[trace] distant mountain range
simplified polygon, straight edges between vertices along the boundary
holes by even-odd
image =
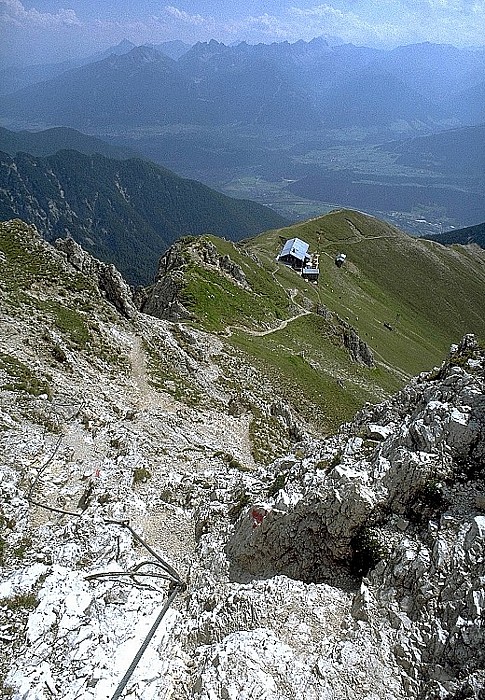
[[[0,127],[0,150],[13,156],[20,152],[28,153],[35,156],[41,156],[52,155],[60,150],[74,150],[86,155],[99,154],[109,158],[120,159],[139,157],[139,155],[130,149],[109,144],[102,140],[67,127],[58,127],[38,132],[24,131],[16,132]]]
[[[136,48],[135,44],[125,39],[104,51],[76,60],[68,60],[56,63],[15,66],[10,65],[6,67],[0,68],[0,94],[7,94],[31,85],[51,79],[58,75],[78,67],[103,60],[113,55],[122,55]],[[167,41],[153,46],[161,53],[174,59],[178,58],[192,47],[180,41]]]
[[[226,194],[267,204],[289,219],[306,219],[338,206],[350,206],[381,216],[419,235],[446,228],[468,226],[485,219],[485,126],[485,49],[466,49],[426,43],[386,50],[342,44],[319,38],[306,42],[227,46],[214,41],[188,46],[179,42],[137,47],[125,41],[91,60],[49,78],[2,96],[0,108],[1,123],[21,128],[70,127],[108,140],[119,149],[111,152],[106,145],[69,143],[70,136],[59,147],[123,158],[136,153],[184,176],[201,181]],[[49,145],[37,152],[27,139],[19,148],[0,133],[4,151],[14,154],[18,149],[41,156],[54,152]],[[58,140],[50,131],[43,138]]]
[[[282,217],[267,208],[249,201],[232,199],[194,181],[184,180],[171,172],[139,159],[118,160],[66,150],[43,158],[20,152],[15,158],[5,153],[0,154],[0,220],[19,218],[38,227],[48,240],[69,235],[102,260],[114,263],[132,284],[148,283],[154,275],[160,255],[175,240],[182,236],[211,232],[235,241],[287,223]]]
[[[459,119],[463,124],[485,121],[485,105],[479,106],[485,70],[485,50],[457,49],[447,46],[421,44],[388,51],[354,46],[350,44],[331,46],[322,38],[307,42],[226,46],[215,41],[197,44],[184,53],[185,46],[170,47],[166,52],[179,59],[170,58],[156,47],[131,47],[127,44],[103,59],[73,69],[4,97],[1,115],[18,123],[33,122],[90,129],[111,125],[134,126],[152,124],[237,124],[296,130],[380,125],[413,120],[435,122],[446,119]]]
[[[485,249],[485,222],[477,225],[446,232],[432,236],[426,236],[427,239],[436,241],[445,245],[458,244],[464,245],[475,244]]]

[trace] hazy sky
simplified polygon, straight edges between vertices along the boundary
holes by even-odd
[[[61,60],[69,55],[85,55],[108,47],[125,38],[137,44],[178,39],[191,43],[214,38],[225,43],[241,40],[259,42],[308,40],[323,34],[337,35],[347,42],[377,46],[393,46],[424,41],[453,44],[457,46],[485,46],[485,0],[331,0],[319,4],[317,0],[268,0],[260,3],[255,0],[172,0],[173,4],[157,0],[0,0],[0,54],[6,59],[30,63],[42,60]]]

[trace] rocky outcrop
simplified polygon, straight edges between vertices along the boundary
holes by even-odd
[[[92,256],[87,252],[73,239],[69,238],[56,240],[55,245],[56,249],[64,254],[65,258],[75,269],[92,278],[109,302],[113,304],[125,317],[132,319],[137,314],[130,288],[114,265],[102,262]]]
[[[177,242],[161,257],[155,282],[152,286],[145,289],[143,295],[138,295],[139,309],[143,312],[162,319],[173,321],[178,321],[189,318],[191,315],[184,302],[184,290],[186,283],[185,273],[189,265],[206,266],[229,278],[232,282],[246,289],[250,289],[245,275],[241,267],[232,261],[228,254],[220,255],[216,247],[209,239],[204,237],[198,238],[186,237]]]
[[[472,336],[466,336],[437,372],[420,376],[389,402],[365,409],[337,436],[324,444],[317,455],[309,454],[305,459],[281,460],[272,469],[278,487],[276,497],[254,503],[240,517],[225,548],[236,578],[273,576],[278,572],[307,581],[320,581],[349,590],[366,573],[353,600],[351,614],[368,632],[377,625],[391,641],[406,697],[423,698],[481,697],[485,689],[485,630],[482,623],[485,610],[485,451],[485,353]]]
[[[356,330],[346,321],[330,310],[324,304],[319,304],[316,309],[316,313],[324,318],[327,322],[333,326],[335,335],[339,337],[343,345],[347,350],[352,360],[357,363],[371,367],[375,365],[373,352],[367,343],[361,339]]]
[[[141,301],[140,310],[144,313],[165,320],[178,321],[190,318],[191,315],[184,305],[181,300],[185,282],[182,270],[170,273],[158,278],[154,285],[146,291],[146,297]]]
[[[355,329],[349,326],[345,326],[343,334],[343,342],[351,357],[354,361],[369,367],[374,366],[374,357],[372,351],[366,342],[361,339]]]

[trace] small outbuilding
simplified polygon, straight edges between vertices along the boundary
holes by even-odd
[[[297,238],[293,238],[286,241],[278,257],[278,260],[298,270],[302,270],[310,262],[311,258],[308,254],[309,244],[302,240]]]
[[[313,282],[318,282],[319,276],[319,268],[317,267],[304,267],[302,270],[302,278]]]
[[[345,253],[339,252],[335,258],[335,265],[338,267],[342,267],[342,266],[345,262],[347,257]]]

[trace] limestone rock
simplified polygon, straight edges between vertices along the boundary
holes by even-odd
[[[343,342],[353,360],[359,363],[370,367],[374,365],[374,359],[372,351],[365,341],[360,338],[355,329],[349,326],[344,329],[343,338]]]
[[[67,261],[75,268],[93,279],[109,301],[125,316],[131,319],[135,317],[136,311],[131,290],[119,272],[114,265],[102,262],[93,257],[86,251],[73,239],[69,237],[65,239],[58,239],[55,243],[56,249],[65,255]]]
[[[189,318],[190,314],[181,302],[180,298],[184,283],[183,273],[179,272],[172,272],[162,277],[159,277],[155,283],[150,289],[146,298],[140,306],[140,310],[149,315],[159,318],[172,321],[178,321]]]

